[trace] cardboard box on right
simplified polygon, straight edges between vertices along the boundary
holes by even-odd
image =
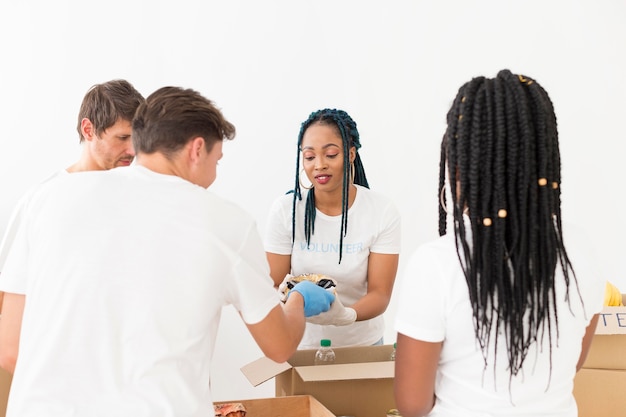
[[[583,367],[576,375],[574,386],[574,394],[579,408],[579,417],[592,417],[616,415],[626,415],[626,307],[605,307],[601,313],[595,335],[592,342],[591,347]],[[623,300],[626,305],[626,295],[623,294]]]

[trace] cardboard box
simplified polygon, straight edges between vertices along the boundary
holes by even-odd
[[[393,349],[392,345],[343,348],[333,348],[336,355],[335,364],[314,366],[315,350],[299,350],[285,363],[279,364],[267,358],[261,358],[243,367],[242,371],[254,387],[274,377],[277,397],[306,394],[314,397],[333,413],[338,416],[375,417],[385,416],[389,409],[396,408],[393,392],[394,362],[389,360]]]
[[[6,414],[7,403],[12,379],[12,375],[3,369],[0,368],[0,417],[4,417]]]
[[[579,417],[592,417],[616,415],[626,415],[626,397],[625,393],[626,381],[626,307],[605,307],[600,314],[597,328],[587,357],[581,370],[577,373],[574,383],[574,394],[579,410]],[[626,304],[626,295],[623,295],[624,304]]]
[[[578,417],[584,417],[622,416],[626,415],[626,397],[625,393],[626,381],[626,370],[581,369],[577,374],[574,385],[574,394],[578,407],[579,412]]]
[[[605,307],[600,314],[595,334],[587,357],[582,368],[595,369],[615,369],[626,370],[626,307]],[[623,299],[625,305],[626,303],[626,295],[623,294]]]
[[[595,334],[588,355],[583,365],[583,368],[613,370],[617,369],[622,370],[626,370],[626,334],[616,334],[612,335],[600,334]]]
[[[215,402],[215,404],[238,402],[243,404],[247,412],[247,417],[336,417],[316,399],[309,395],[302,395],[300,396],[290,396],[271,398],[227,401]]]
[[[622,294],[622,302],[625,306],[619,307],[605,307],[600,314],[600,317],[596,331],[596,334],[626,334],[626,299],[626,294]]]

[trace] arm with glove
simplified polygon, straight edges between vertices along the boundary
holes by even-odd
[[[307,317],[306,322],[322,325],[328,325],[343,326],[351,324],[355,322],[357,317],[357,313],[353,308],[344,306],[338,296],[331,305],[329,310],[314,316]]]
[[[294,286],[289,293],[286,302],[273,308],[264,319],[254,324],[246,323],[246,325],[265,356],[277,362],[284,362],[293,354],[301,340],[305,329],[305,317],[319,314],[329,310],[331,304],[335,299],[335,294],[310,282],[303,282]]]
[[[338,297],[335,292],[336,286],[335,280],[328,276],[321,274],[304,274],[296,276],[287,274],[278,288],[279,291],[283,296],[284,301],[290,292],[294,290],[296,286],[304,282],[323,288],[325,292],[335,294],[334,300],[327,311],[324,311],[317,314],[312,314],[306,315],[306,321],[310,323],[325,325],[334,325],[339,326],[348,325],[354,322],[357,317],[356,311],[350,307],[346,308]]]
[[[368,266],[368,274],[367,293],[353,304],[349,307],[344,307],[338,295],[328,311],[317,316],[311,317],[307,317],[306,322],[324,325],[329,325],[342,326],[349,325],[358,320],[367,320],[383,314],[387,307],[390,300],[398,264],[398,255],[371,253],[369,257]],[[342,290],[338,288],[339,294]]]

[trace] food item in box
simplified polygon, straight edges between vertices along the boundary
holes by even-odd
[[[336,281],[332,278],[326,275],[322,274],[303,274],[295,276],[287,276],[281,285],[280,284],[279,290],[281,293],[281,298],[283,302],[286,301],[288,294],[295,285],[304,280],[308,280],[325,289],[331,291],[336,295]]]
[[[214,404],[215,413],[215,417],[245,417],[247,412],[243,404],[241,403],[224,403],[220,404]]]
[[[622,295],[619,289],[615,285],[608,281],[606,281],[605,292],[604,302],[604,306],[623,306],[622,299]]]

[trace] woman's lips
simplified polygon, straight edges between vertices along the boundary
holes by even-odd
[[[331,177],[330,175],[320,175],[315,177],[316,182],[321,185],[328,183],[330,181]]]

